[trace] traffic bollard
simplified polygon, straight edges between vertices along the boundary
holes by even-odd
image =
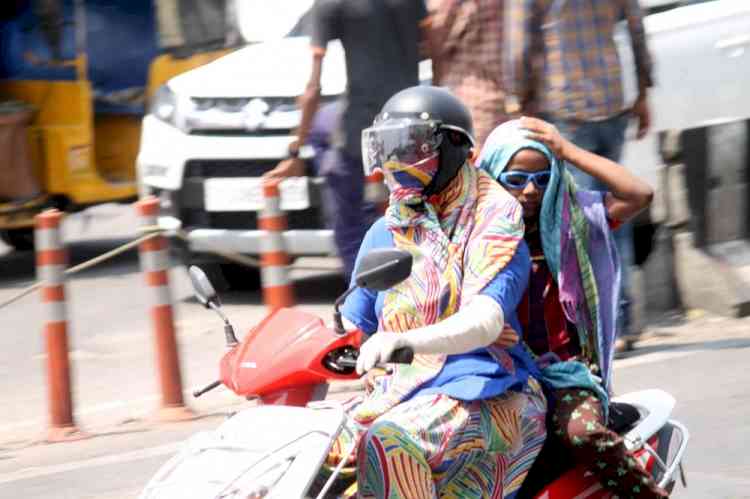
[[[290,259],[286,249],[283,235],[287,227],[287,218],[281,207],[279,184],[277,181],[266,181],[263,186],[264,206],[258,217],[258,228],[267,232],[261,240],[261,281],[264,303],[273,311],[294,305],[294,297],[293,286],[289,274]]]
[[[35,241],[37,278],[42,281],[41,294],[45,317],[44,338],[47,359],[47,381],[49,412],[49,426],[47,434],[47,441],[56,442],[84,438],[74,422],[68,340],[67,335],[67,308],[65,298],[65,271],[68,261],[67,252],[62,242],[60,227],[63,215],[59,210],[51,209],[43,212],[35,217]]]
[[[381,171],[378,170],[365,177],[365,186],[364,197],[366,202],[374,204],[379,215],[383,215],[387,208],[389,201],[389,193],[387,187],[384,182],[384,177]]]
[[[151,314],[154,336],[156,359],[162,399],[162,404],[155,418],[164,421],[178,421],[192,418],[193,414],[185,405],[184,401],[177,343],[168,274],[169,264],[168,240],[161,234],[139,244],[139,256],[141,269],[150,292]],[[156,197],[148,196],[138,201],[135,205],[142,229],[146,232],[156,226],[160,203]]]

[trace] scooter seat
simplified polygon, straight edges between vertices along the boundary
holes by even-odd
[[[641,415],[638,409],[634,406],[627,403],[612,401],[609,406],[609,415],[607,425],[609,429],[621,435],[623,435],[635,426],[641,418]]]

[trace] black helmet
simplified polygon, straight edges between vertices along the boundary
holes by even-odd
[[[439,165],[437,173],[423,191],[425,196],[441,192],[457,174],[469,156],[474,145],[473,130],[471,115],[466,106],[451,92],[443,88],[431,86],[414,86],[401,91],[392,96],[385,104],[380,113],[374,120],[373,127],[397,120],[418,124],[422,127],[429,126],[435,137],[434,144],[439,155]],[[426,134],[421,130],[412,128],[410,136]],[[368,168],[368,158],[364,157],[365,167]],[[425,144],[421,141],[421,147],[426,148]],[[363,150],[367,146],[363,140]]]

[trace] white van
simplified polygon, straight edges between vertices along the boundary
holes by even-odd
[[[308,34],[312,0],[245,1],[236,2],[240,30],[248,45],[214,62],[174,78],[159,90],[143,123],[141,143],[137,164],[142,191],[160,196],[162,212],[159,223],[166,228],[181,227],[189,237],[181,253],[186,262],[220,262],[219,258],[209,252],[211,248],[252,255],[259,254],[262,234],[257,228],[257,213],[263,203],[260,176],[285,158],[301,115],[295,99],[303,92],[310,73],[311,57]],[[300,179],[282,182],[282,207],[288,210],[289,230],[286,235],[287,248],[292,255],[327,255],[335,252],[332,231],[325,228],[320,203],[320,183],[313,179]],[[335,99],[345,91],[346,83],[344,55],[339,43],[331,43],[325,60],[322,83],[323,102]],[[312,158],[311,148],[302,148],[301,158]]]

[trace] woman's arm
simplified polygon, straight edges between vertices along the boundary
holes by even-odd
[[[530,263],[528,249],[522,240],[515,254],[507,266],[477,295],[473,297],[454,314],[438,323],[425,326],[402,333],[380,332],[363,344],[357,364],[357,372],[361,374],[381,362],[386,362],[397,348],[410,347],[416,354],[441,354],[452,355],[466,353],[495,343],[504,348],[510,348],[518,342],[518,335],[512,328],[505,326],[506,309],[510,315],[515,309],[528,283]]]
[[[524,117],[521,121],[521,126],[529,131],[529,138],[542,142],[548,146],[557,157],[568,162],[582,171],[601,181],[607,188],[609,192],[605,195],[605,204],[610,218],[616,220],[624,222],[633,217],[649,205],[653,198],[653,190],[648,184],[631,173],[624,167],[608,159],[580,148],[560,135],[556,127],[542,120]]]
[[[444,354],[448,355],[463,354],[482,347],[486,347],[498,340],[503,332],[504,318],[503,310],[495,300],[487,296],[477,295],[456,313],[437,323],[400,333],[388,332],[380,332],[369,339],[362,345],[357,362],[357,371],[360,375],[370,370],[378,364],[387,362],[396,349],[409,347],[417,354]]]

